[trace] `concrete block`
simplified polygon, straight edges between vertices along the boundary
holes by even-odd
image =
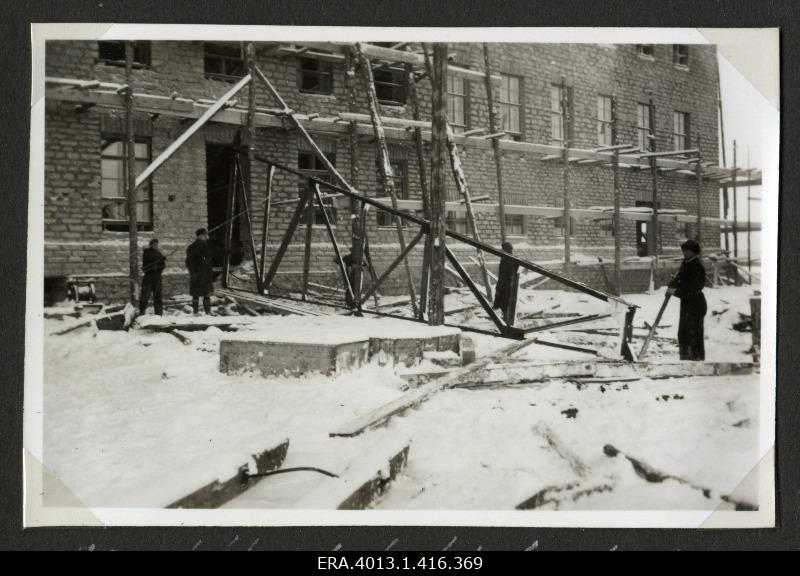
[[[354,370],[366,364],[368,360],[369,342],[367,336],[355,335],[348,336],[304,335],[295,332],[286,335],[239,334],[220,340],[220,371],[224,373],[235,373],[243,371],[256,371],[265,376],[284,375],[299,375],[315,372],[332,375]]]
[[[370,357],[386,358],[390,362],[410,366],[422,360],[425,352],[430,351],[446,352],[450,350],[460,357],[461,351],[461,332],[458,328],[440,327],[420,327],[410,328],[403,332],[392,332],[374,333],[370,335],[369,344]]]

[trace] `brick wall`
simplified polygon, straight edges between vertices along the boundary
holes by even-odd
[[[636,104],[652,96],[656,107],[657,146],[662,150],[672,148],[672,114],[675,109],[691,113],[691,134],[700,135],[703,157],[717,158],[717,66],[714,46],[691,46],[689,68],[673,66],[670,45],[656,45],[653,59],[641,58],[633,45],[490,45],[493,71],[522,77],[522,140],[550,144],[550,85],[564,80],[572,88],[574,121],[573,146],[588,148],[596,147],[596,100],[598,93],[618,96],[621,141],[635,142]],[[100,297],[125,293],[127,261],[127,233],[103,231],[101,216],[100,144],[103,131],[123,125],[121,112],[97,108],[78,110],[74,105],[49,101],[46,108],[45,166],[45,276],[94,275],[104,278]],[[206,173],[206,143],[232,143],[237,127],[211,123],[187,142],[152,178],[154,230],[139,233],[141,248],[154,236],[160,239],[176,278],[182,278],[183,247],[193,239],[193,230],[207,224]],[[230,83],[204,78],[202,42],[152,42],[150,67],[134,71],[137,92],[215,100],[231,87]],[[563,167],[558,163],[541,162],[538,155],[505,151],[501,159],[507,204],[560,205],[563,197]],[[297,60],[291,56],[277,56],[267,47],[258,47],[257,63],[294,110],[328,116],[348,109],[343,63],[334,64],[333,95],[302,94],[297,87]],[[124,83],[124,69],[97,61],[97,42],[60,41],[47,43],[46,75]],[[354,160],[359,170],[358,188],[370,196],[383,196],[377,172],[375,146],[369,137],[359,137],[356,159],[351,158],[346,134],[315,134],[327,151],[335,152],[337,169],[348,179]],[[607,168],[569,165],[570,196],[573,208],[613,204],[612,172]],[[557,235],[552,218],[525,217],[524,235],[510,238],[520,254],[535,261],[563,258],[563,237]],[[487,195],[496,202],[497,186],[492,150],[470,146],[460,148],[468,185],[473,196]],[[577,220],[571,247],[573,255],[613,257],[613,240],[600,221]],[[296,168],[300,136],[287,129],[258,129],[257,153]],[[137,115],[137,131],[150,138],[154,158],[190,125],[173,117]],[[664,172],[659,177],[661,206],[696,212],[696,180]],[[373,209],[369,217],[370,244],[378,273],[398,254],[395,228],[378,227]],[[324,227],[313,227],[313,281],[340,282]],[[649,171],[621,171],[622,206],[650,198],[651,182]],[[483,82],[468,81],[468,127],[488,127],[488,111]],[[393,142],[395,157],[406,159],[408,197],[421,198],[415,148],[408,142]],[[300,227],[277,278],[288,283],[302,275],[304,229]],[[253,230],[261,230],[267,167],[257,162],[253,169]],[[274,207],[270,219],[269,251],[279,243],[295,207],[291,203]],[[475,43],[450,46],[457,63],[483,69],[483,47]],[[297,198],[299,177],[278,171],[273,188],[273,202]],[[477,222],[483,241],[499,244],[499,223],[493,214],[478,213]],[[340,202],[335,232],[344,251],[349,247],[350,225],[348,202]],[[718,186],[706,183],[701,198],[703,216],[719,216]],[[636,255],[636,223],[622,221],[623,256]],[[663,251],[676,253],[680,238],[674,224],[662,224]],[[430,118],[430,84],[424,80],[420,86],[422,117]],[[411,118],[410,106],[383,106],[383,115]],[[717,247],[720,238],[714,226],[705,226],[706,247]],[[384,289],[393,292],[405,286],[401,267]],[[257,105],[275,107],[267,92],[258,86]],[[240,106],[247,105],[247,88],[236,96]],[[603,288],[602,278],[588,275],[586,281]],[[421,245],[411,254],[417,268],[421,258]],[[366,102],[361,97],[355,111],[367,113]],[[456,199],[455,185],[449,181],[448,197]],[[249,244],[243,227],[246,259]],[[407,242],[417,231],[409,226]]]

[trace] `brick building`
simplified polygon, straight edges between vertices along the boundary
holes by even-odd
[[[491,44],[492,72],[501,76],[494,90],[504,129],[502,169],[506,205],[552,208],[563,205],[563,164],[525,146],[529,143],[560,146],[567,136],[571,148],[591,150],[610,144],[610,96],[617,97],[618,141],[651,150],[650,123],[653,116],[656,151],[700,147],[703,159],[718,158],[718,74],[716,48],[706,45]],[[99,81],[99,85],[76,87],[48,83],[45,129],[45,273],[49,298],[57,299],[68,276],[92,276],[103,299],[123,299],[126,292],[128,238],[126,209],[123,99],[104,86],[125,83],[122,42],[48,41],[45,64],[47,78]],[[247,89],[237,94],[235,105],[223,111],[181,147],[137,194],[140,246],[156,236],[169,257],[165,278],[167,294],[187,291],[183,249],[200,226],[217,227],[225,218],[225,202],[234,155],[232,148],[246,115]],[[163,96],[173,109],[136,107],[136,166],[140,171],[186,129],[199,108],[222,96],[246,71],[241,45],[197,42],[157,41],[136,43],[134,93]],[[351,158],[346,122],[333,121],[339,112],[368,112],[359,78],[358,102],[348,100],[344,59],[316,57],[290,46],[259,44],[255,61],[295,111],[320,116],[305,122],[317,142],[347,179],[358,166],[357,188],[369,196],[382,196],[370,126],[361,126],[356,158]],[[506,214],[507,234],[519,253],[536,262],[561,260],[564,252],[564,218],[511,211]],[[315,175],[326,176],[305,142],[278,117],[258,114],[257,154]],[[490,126],[484,82],[454,77],[448,79],[448,117],[457,133]],[[571,208],[609,207],[613,202],[613,174],[608,165],[569,164]],[[472,136],[459,141],[470,193],[497,202],[496,170],[490,140]],[[387,134],[398,195],[408,200],[421,198],[415,150],[409,130],[388,127]],[[574,218],[571,255],[613,259],[613,229],[610,219]],[[411,118],[402,67],[383,64],[375,69],[376,89],[385,117]],[[275,249],[294,210],[293,201],[305,184],[301,178],[279,171],[274,186],[268,249]],[[696,214],[698,186],[691,174],[665,170],[659,174],[659,207]],[[378,273],[398,254],[396,232],[388,215],[372,212],[369,221],[370,246]],[[646,207],[652,204],[652,175],[648,169],[620,170],[622,207]],[[324,226],[314,225],[312,281],[334,285],[341,283]],[[654,254],[652,234],[646,221],[622,220],[623,257]],[[275,282],[280,286],[295,286],[302,272],[303,234],[298,232]],[[687,220],[661,222],[661,251],[675,254],[681,240],[696,233],[695,225]],[[463,68],[484,69],[482,44],[452,44],[450,62]],[[259,162],[253,166],[253,230],[261,230],[267,167]],[[703,218],[719,217],[719,183],[706,180],[700,195]],[[476,220],[484,241],[499,244],[499,223],[496,212],[480,211]],[[331,201],[340,243],[350,245],[350,213],[347,203]],[[570,275],[603,287],[599,269],[577,266]],[[233,231],[247,268],[249,232],[241,221]],[[431,118],[430,82],[419,82],[423,120]],[[648,274],[631,270],[626,272],[626,290],[646,287]],[[707,223],[702,234],[708,249],[719,245],[719,223]],[[465,212],[455,207],[447,214],[450,227],[466,231]],[[570,122],[565,125],[560,109],[562,76],[565,83]],[[256,106],[274,109],[275,103],[259,86]],[[402,289],[402,269],[386,290]],[[413,263],[421,263],[421,244],[411,254]],[[457,200],[455,187],[450,180],[449,198]],[[465,260],[474,250],[458,247]]]

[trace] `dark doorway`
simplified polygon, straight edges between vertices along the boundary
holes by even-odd
[[[208,225],[210,241],[216,248],[215,266],[222,266],[224,257],[225,236],[228,201],[231,185],[232,170],[234,165],[235,155],[234,148],[228,145],[206,144],[207,198]],[[240,219],[234,219],[231,248],[231,265],[235,266],[241,263],[243,251],[242,247]],[[237,195],[233,216],[241,211],[239,200]]]

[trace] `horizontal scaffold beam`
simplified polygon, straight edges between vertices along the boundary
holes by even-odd
[[[360,45],[363,53],[368,59],[399,63],[425,68],[424,56],[415,52],[363,43]],[[336,54],[340,54],[345,50],[356,45],[355,43],[339,42],[293,42],[294,46]],[[456,65],[448,64],[448,75],[465,78],[466,79],[483,81],[485,77],[484,71],[479,69],[468,69]],[[492,80],[498,82],[502,79],[500,75],[492,75]]]
[[[562,207],[521,205],[505,204],[506,214],[558,218],[564,216],[564,211]],[[593,220],[612,220],[613,212],[605,210],[588,208],[584,209],[570,208],[570,215],[576,219]],[[659,214],[659,222],[675,222],[696,224],[697,219],[696,215],[686,214],[684,210],[665,211],[661,210]],[[623,209],[620,214],[622,220],[648,222],[652,221],[652,211],[635,208],[627,211]],[[420,200],[398,199],[398,209],[422,211],[422,204]],[[495,213],[499,207],[496,203],[475,203],[472,210],[477,213]],[[460,201],[447,201],[446,210],[458,213],[463,213],[467,210]],[[732,225],[732,220],[709,217],[703,217],[703,223],[709,225]],[[390,205],[387,198],[378,197],[374,199],[386,205]],[[752,222],[751,230],[760,230],[760,223]]]
[[[124,100],[120,94],[125,89],[125,85],[87,80],[47,77],[45,96],[49,100],[120,109],[124,108]],[[184,98],[142,93],[135,93],[135,110],[146,113],[183,118],[199,118],[207,112],[209,105]],[[341,113],[333,117],[323,117],[298,113],[294,116],[306,130],[316,133],[348,134],[351,126],[345,117],[350,117],[350,113]],[[499,139],[501,151],[541,156],[539,160],[562,157],[562,148],[554,145]],[[386,122],[384,131],[388,140],[413,142],[414,133],[407,128],[417,127],[417,122],[421,123],[423,142],[431,142],[430,122],[394,119]],[[286,129],[284,110],[257,108],[254,121],[256,127]],[[247,124],[247,109],[233,106],[221,109],[214,115],[213,122],[243,126]],[[610,151],[570,148],[568,154],[570,161],[589,160],[605,160],[605,166],[610,166],[614,153]],[[676,169],[676,174],[692,178],[696,177],[693,163],[669,158],[656,158],[657,167],[667,169]],[[469,148],[491,150],[493,141],[474,135],[454,134],[456,144]],[[633,154],[619,154],[620,167],[631,169],[650,169],[650,159]],[[373,137],[373,128],[369,122],[356,120],[355,130],[357,135]],[[729,178],[733,167],[712,172],[705,168],[704,178]],[[751,171],[749,181],[752,186],[762,183],[760,171]],[[737,178],[737,185],[746,185],[747,181]]]

